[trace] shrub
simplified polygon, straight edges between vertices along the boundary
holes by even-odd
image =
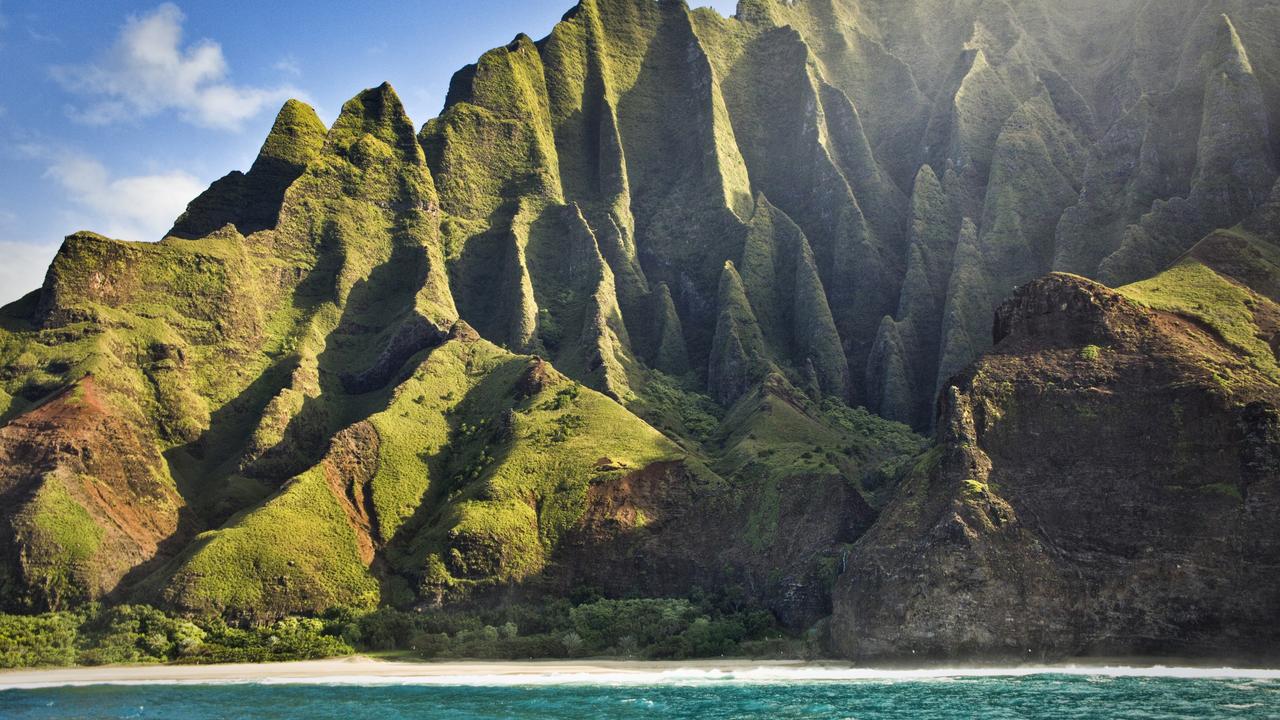
[[[574,656],[580,651],[584,644],[583,638],[573,631],[567,633],[561,638],[561,642],[567,652],[570,656]]]
[[[0,667],[9,668],[70,665],[75,661],[79,619],[70,613],[51,613],[37,616],[22,616],[0,615]]]
[[[688,600],[648,599],[628,600],[601,600],[574,608],[571,612],[571,619],[574,629],[592,650],[602,650],[616,646],[623,637],[630,636],[643,646],[651,645],[664,638],[680,634],[697,616],[697,612]]]
[[[418,633],[411,642],[411,649],[415,650],[421,657],[431,659],[448,653],[452,647],[452,641],[446,633]]]
[[[359,643],[362,648],[370,650],[383,650],[408,649],[408,643],[415,634],[415,619],[412,614],[388,608],[382,608],[359,618],[357,625],[359,632]]]

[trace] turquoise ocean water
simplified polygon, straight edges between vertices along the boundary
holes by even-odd
[[[745,681],[733,678],[634,681],[596,684],[530,679],[529,684],[463,685],[422,684],[409,680],[359,684],[355,681],[332,684],[194,684],[118,685],[0,690],[0,717],[9,720],[154,718],[192,720],[247,718],[338,720],[433,718],[456,720],[511,718],[548,720],[598,718],[705,718],[709,719],[910,718],[918,720],[964,718],[1089,720],[1194,718],[1199,720],[1280,718],[1280,679],[1269,677],[1206,678],[1044,674],[1018,677],[943,677],[812,681]]]

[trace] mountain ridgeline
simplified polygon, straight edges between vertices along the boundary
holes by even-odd
[[[0,604],[12,610],[60,609],[95,600],[152,602],[180,612],[259,620],[338,606],[424,608],[592,592],[619,597],[717,592],[772,611],[785,626],[822,629],[836,653],[859,658],[1275,653],[1280,594],[1280,190],[1280,5],[1244,0],[742,0],[733,19],[671,0],[581,0],[543,41],[521,35],[455,74],[442,115],[415,127],[389,84],[350,99],[331,128],[296,100],[284,105],[253,167],[214,182],[155,244],[77,233],[67,238],[39,290],[0,311]]]

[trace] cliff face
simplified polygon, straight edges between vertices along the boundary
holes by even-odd
[[[543,42],[520,37],[455,76],[447,110],[420,133],[447,215],[446,243],[460,254],[450,267],[461,310],[487,336],[515,347],[546,348],[563,365],[565,316],[575,311],[534,256],[555,224],[536,220],[563,204],[578,206],[615,276],[614,291],[628,340],[610,344],[619,369],[607,376],[619,398],[639,380],[631,361],[653,364],[655,287],[667,286],[692,369],[712,395],[724,400],[721,319],[734,296],[720,292],[724,262],[734,262],[765,341],[756,359],[803,385],[811,363],[825,391],[922,428],[932,425],[932,401],[944,382],[990,345],[987,323],[996,303],[1015,286],[1051,271],[1068,271],[1119,284],[1152,276],[1213,229],[1236,224],[1264,201],[1277,174],[1271,127],[1280,99],[1275,12],[1255,4],[1226,2],[1116,3],[895,3],[870,0],[747,0],[732,20],[670,1],[594,0],[580,3]],[[809,254],[813,270],[801,279],[790,269]],[[802,329],[802,338],[777,332],[779,321]]]
[[[884,657],[908,648],[935,654],[1139,650],[1179,636],[1202,648],[1244,633],[1264,606],[1270,540],[1259,520],[1268,506],[1280,217],[1272,123],[1280,110],[1280,18],[1271,4],[1236,1],[743,0],[734,19],[671,0],[581,0],[542,41],[520,36],[455,74],[442,115],[415,127],[388,84],[357,94],[328,129],[304,103],[287,102],[249,172],[229,174],[196,199],[160,243],[125,242],[83,232],[68,236],[41,289],[0,312],[0,605],[39,609],[97,599],[140,598],[191,611],[263,616],[340,605],[421,607],[591,584],[616,595],[725,586],[800,626],[828,612],[837,574],[836,643],[847,654]],[[993,354],[991,315],[1012,287],[1060,270],[1127,287],[1120,294],[1066,275],[1032,284],[1000,310]],[[1148,596],[1119,584],[1120,567],[1165,588]],[[922,432],[938,422],[943,444],[920,459]],[[1213,600],[1211,588],[1251,586],[1255,595]]]
[[[420,606],[465,601],[513,586],[552,592],[570,577],[591,578],[599,564],[562,560],[567,537],[578,547],[669,545],[655,588],[742,583],[751,601],[778,607],[798,623],[810,622],[829,608],[830,555],[867,525],[871,496],[861,481],[921,444],[907,429],[822,398],[822,388],[842,394],[847,375],[810,250],[798,229],[761,211],[759,272],[773,274],[791,306],[768,321],[768,351],[746,292],[775,291],[773,280],[725,275],[726,360],[724,408],[699,392],[704,386],[690,370],[689,334],[665,284],[634,297],[636,313],[624,315],[622,298],[645,283],[627,236],[590,224],[591,207],[523,198],[502,231],[487,229],[461,243],[455,233],[478,225],[442,210],[441,189],[456,175],[485,169],[476,163],[436,178],[392,88],[384,85],[351,99],[328,131],[304,105],[286,104],[250,173],[230,175],[197,199],[160,244],[125,242],[82,232],[67,238],[40,291],[3,310],[2,491],[5,495],[1,603],[10,608],[60,608],[91,600],[142,599],[189,611],[264,616],[347,605]],[[683,480],[654,501],[645,520],[592,531],[597,485],[653,475],[655,464]],[[787,544],[807,513],[777,504],[779,484],[814,489],[799,507],[823,506],[827,491],[843,494],[811,544]],[[803,358],[812,372],[788,380],[765,353]],[[604,574],[598,582],[620,594],[645,586]],[[645,362],[632,351],[632,335],[656,341]],[[494,237],[512,244],[496,256],[484,255]],[[485,335],[460,318],[464,307]]]
[[[1272,620],[1280,602],[1276,573],[1280,539],[1271,520],[1280,502],[1280,404],[1274,354],[1242,359],[1225,327],[1174,307],[1189,283],[1179,269],[1119,293],[1077,277],[1057,274],[1021,287],[996,313],[994,349],[961,375],[939,403],[940,446],[922,458],[873,529],[854,548],[836,593],[833,639],[843,653],[859,658],[974,657],[1040,659],[1081,655],[1212,655],[1241,658],[1272,653],[1278,635]],[[1224,293],[1219,319],[1231,312],[1265,338],[1274,335],[1273,301],[1243,289],[1192,260],[1200,289],[1212,285]]]

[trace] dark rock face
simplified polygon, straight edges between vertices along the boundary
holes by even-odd
[[[1067,347],[1105,343],[1119,339],[1119,318],[1138,322],[1139,313],[1121,296],[1101,285],[1063,275],[1056,275],[1029,283],[1019,289],[996,310],[993,331],[993,343],[998,344],[1010,336],[1033,338],[1040,342]]]
[[[440,327],[419,315],[415,314],[407,318],[397,329],[372,366],[358,373],[343,375],[342,382],[346,390],[353,394],[367,393],[386,386],[414,355],[437,346],[449,336]]]
[[[1022,287],[996,314],[996,349],[958,377],[939,403],[940,446],[923,459],[873,529],[857,544],[836,590],[832,638],[840,653],[861,659],[978,657],[1037,660],[1080,655],[1207,654],[1225,658],[1275,654],[1280,631],[1273,622],[1280,607],[1280,533],[1273,519],[1280,508],[1279,448],[1274,442],[1280,397],[1264,380],[1223,391],[1208,375],[1204,363],[1217,339],[1181,319],[1143,309],[1111,290],[1073,276],[1054,275]]]
[[[642,587],[647,595],[684,595],[693,587],[711,591],[733,588],[741,600],[767,608],[787,627],[804,628],[830,613],[830,582],[839,559],[830,557],[829,574],[814,560],[861,536],[875,519],[875,512],[842,477],[789,477],[781,488],[776,520],[779,541],[763,548],[744,539],[744,517],[758,511],[762,498],[737,498],[731,488],[702,488],[688,466],[678,463],[661,463],[593,486],[588,493],[588,507],[582,522],[565,540],[542,589],[565,595],[578,588],[590,587],[611,595],[626,595]]]

